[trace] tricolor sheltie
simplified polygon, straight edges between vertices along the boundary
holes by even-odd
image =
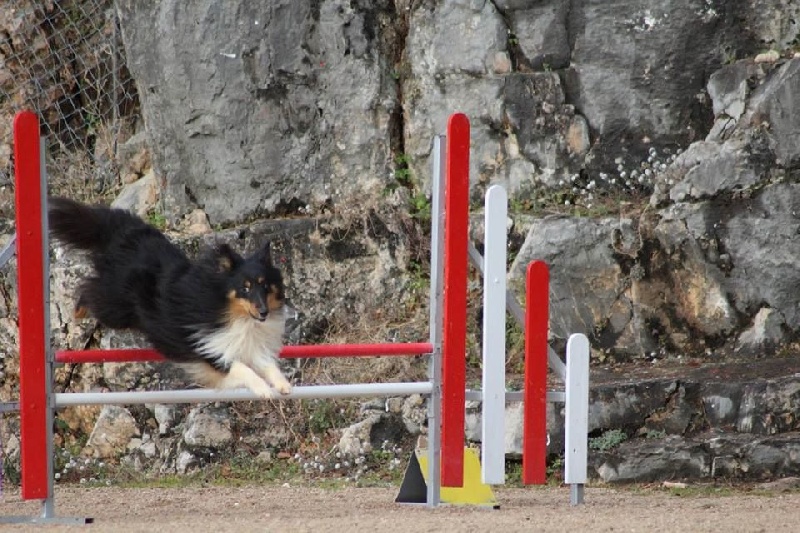
[[[290,394],[292,387],[280,370],[276,359],[281,348],[285,322],[284,287],[280,271],[272,265],[269,244],[245,259],[223,244],[193,262],[157,229],[127,211],[97,206],[88,206],[63,198],[50,198],[49,223],[52,236],[68,247],[87,252],[94,270],[93,275],[80,284],[75,311],[76,317],[91,315],[106,327],[135,329],[142,332],[153,347],[171,361],[180,362],[202,386],[218,388],[246,387],[263,398],[273,398],[275,390],[282,394]]]

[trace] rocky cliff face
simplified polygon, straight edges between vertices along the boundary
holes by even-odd
[[[505,183],[511,194],[512,286],[519,287],[528,260],[545,259],[551,267],[551,334],[555,345],[577,331],[590,336],[596,361],[670,361],[674,355],[710,360],[792,353],[800,330],[798,306],[800,135],[800,6],[784,0],[713,1],[557,0],[237,1],[153,2],[115,1],[128,70],[135,81],[145,132],[114,149],[122,182],[146,175],[159,194],[138,210],[176,229],[187,214],[194,236],[179,235],[189,250],[217,238],[231,240],[244,249],[270,237],[284,259],[291,295],[304,314],[290,334],[290,342],[348,336],[352,340],[414,340],[424,333],[425,226],[432,136],[443,133],[448,115],[458,110],[472,119],[471,184],[475,207],[488,184]],[[68,318],[69,294],[82,265],[57,253],[55,266],[54,335],[59,344],[73,346],[137,343]],[[99,373],[95,370],[65,371],[58,379],[74,388],[146,386],[122,367]],[[14,44],[41,34],[9,9],[0,19],[10,38],[0,43],[0,72],[18,73],[19,65],[9,60]],[[15,342],[13,276],[8,277],[2,300],[0,334],[10,347]],[[168,442],[169,469],[192,459]],[[707,394],[690,386],[690,410],[702,411]],[[4,391],[12,394],[14,373],[7,350]],[[655,429],[683,435],[698,428],[684,424]],[[619,422],[631,433],[650,430],[640,422]],[[11,92],[13,76],[0,76],[0,87]],[[605,431],[618,422],[597,422],[592,431]],[[0,164],[8,159],[9,147],[0,143]],[[151,433],[139,431],[145,445]]]
[[[188,8],[175,1],[151,5],[117,2],[129,66],[137,81],[156,169],[165,182],[163,197],[169,216],[177,217],[192,207],[202,207],[213,224],[247,220],[255,216],[321,212],[361,203],[365,197],[397,187],[398,167],[412,177],[403,184],[426,192],[431,138],[443,132],[447,116],[458,109],[472,118],[472,182],[477,200],[486,184],[500,182],[510,187],[515,212],[554,210],[583,219],[536,220],[511,273],[517,277],[532,256],[549,260],[554,269],[554,333],[561,337],[577,330],[591,335],[597,347],[631,355],[690,350],[775,346],[792,338],[797,327],[790,295],[796,276],[776,265],[790,265],[795,247],[772,236],[791,210],[798,121],[790,105],[796,92],[792,44],[798,39],[797,7],[780,2],[723,3],[677,0],[654,7],[645,2],[496,2],[447,0],[439,2],[201,3]],[[753,341],[753,329],[769,321],[769,338]],[[779,52],[765,62],[752,61],[765,46]],[[610,206],[615,218],[595,217]]]

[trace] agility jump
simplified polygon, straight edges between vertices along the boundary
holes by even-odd
[[[455,113],[448,121],[447,135],[434,138],[432,178],[432,231],[429,342],[408,343],[285,346],[280,358],[427,355],[429,359],[429,379],[421,382],[299,386],[281,399],[384,397],[420,394],[428,397],[428,437],[425,505],[434,507],[442,503],[441,488],[464,486],[465,400],[483,400],[482,481],[488,485],[504,483],[504,413],[506,401],[524,401],[523,483],[545,483],[546,437],[546,401],[566,403],[565,482],[571,485],[571,504],[582,503],[586,472],[588,412],[588,340],[582,334],[569,337],[566,366],[547,344],[549,273],[545,263],[534,261],[528,266],[525,311],[505,285],[507,199],[504,190],[497,185],[488,191],[486,203],[486,259],[468,241],[468,208],[470,131],[467,116]],[[37,517],[4,517],[0,522],[85,523],[86,519],[55,516],[52,426],[55,410],[70,405],[101,404],[190,403],[259,399],[250,390],[191,390],[89,393],[54,393],[52,376],[54,364],[150,361],[165,360],[159,353],[148,349],[60,351],[55,354],[50,344],[50,287],[44,142],[40,138],[38,116],[24,110],[14,120],[14,144],[16,189],[16,249],[18,274],[22,499],[42,501],[42,514]],[[481,391],[465,390],[466,299],[468,259],[484,274],[483,386]],[[525,379],[523,392],[505,392],[505,312],[506,308],[525,328]],[[547,392],[547,364],[565,384],[565,391]],[[0,263],[11,255],[10,248],[0,252]]]

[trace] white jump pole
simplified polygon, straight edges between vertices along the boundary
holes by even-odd
[[[522,400],[522,394],[505,391],[505,311],[509,310],[516,319],[524,313],[513,295],[506,287],[506,250],[507,194],[501,186],[493,186],[488,189],[485,202],[485,252],[482,256],[470,243],[468,251],[471,261],[483,275],[484,284],[483,317],[483,391],[467,391],[466,399],[482,401],[482,480],[485,484],[503,484],[505,476],[505,402]],[[570,485],[570,501],[573,506],[583,503],[587,476],[589,377],[589,342],[584,334],[574,334],[569,339],[565,365],[548,346],[548,355],[551,369],[565,380],[565,392],[551,391],[547,392],[547,401],[565,402],[565,482]]]
[[[589,342],[586,336],[582,334],[574,334],[569,337],[567,347],[565,391],[566,389],[565,416],[565,451],[564,482],[570,485],[570,505],[578,505],[583,503],[584,489],[587,478],[588,432],[589,376],[589,363],[590,351]]]
[[[506,292],[507,192],[501,185],[494,185],[488,189],[485,199],[485,250],[483,264],[483,302],[482,391],[482,482],[489,485],[500,485],[505,483],[505,414],[506,402],[505,367],[506,351],[505,347],[506,327]]]
[[[247,389],[220,390],[206,389],[122,392],[55,393],[56,408],[77,405],[93,405],[160,404],[199,403],[251,400],[262,400],[259,396]],[[289,395],[278,395],[276,399],[324,399],[366,397],[386,397],[418,394],[425,395],[430,394],[432,387],[431,382],[406,382],[404,383],[377,383],[307,386],[297,386]]]

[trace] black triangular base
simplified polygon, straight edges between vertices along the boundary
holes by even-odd
[[[427,486],[418,459],[417,461],[416,453],[412,452],[399,492],[395,502],[400,503],[426,504],[427,500]]]

